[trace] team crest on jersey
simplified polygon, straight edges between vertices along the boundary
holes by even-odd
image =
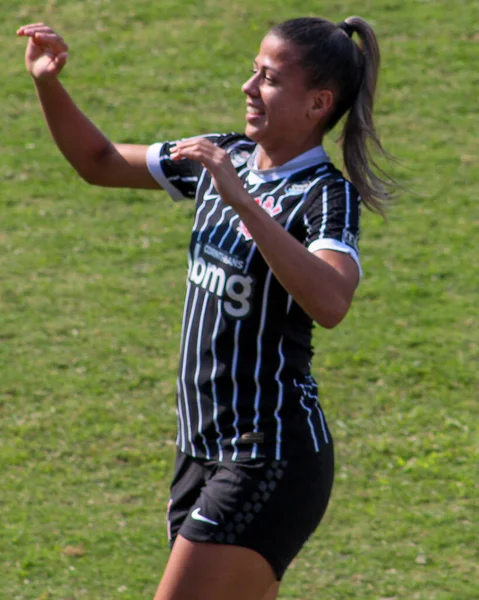
[[[285,187],[285,191],[287,195],[298,195],[302,194],[307,190],[310,185],[310,182],[297,182],[299,183],[294,183],[290,184]]]
[[[248,160],[250,156],[250,152],[246,150],[240,150],[234,149],[230,154],[230,159],[234,167],[237,168],[243,166]]]
[[[273,196],[269,196],[262,202],[261,198],[254,198],[255,202],[259,205],[272,217],[277,215],[283,211],[281,205],[275,205],[275,199]],[[243,235],[246,241],[253,239],[250,233],[242,221],[240,221],[238,226],[237,231]]]

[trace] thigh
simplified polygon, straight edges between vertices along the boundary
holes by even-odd
[[[275,600],[278,586],[275,574],[266,560],[253,550],[241,547],[190,541],[179,535],[176,540],[165,571],[154,600],[246,600]]]

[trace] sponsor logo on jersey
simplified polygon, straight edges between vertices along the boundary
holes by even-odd
[[[228,253],[223,250],[212,244],[207,243],[203,247],[203,252],[207,255],[212,257],[227,265],[232,266],[238,269],[244,269],[245,265],[245,261],[237,257]]]
[[[251,304],[253,293],[253,278],[241,272],[244,267],[244,261],[230,254],[211,244],[195,243],[193,258],[190,263],[188,276],[189,280],[203,289],[217,296],[223,300],[222,306],[223,310],[228,316],[239,319],[247,317],[251,310]]]
[[[302,194],[310,187],[311,183],[309,182],[297,182],[299,183],[294,183],[290,184],[285,187],[285,191],[286,195],[300,195]]]
[[[254,199],[256,203],[262,207],[271,217],[273,217],[281,213],[282,209],[281,205],[277,204],[275,206],[275,198],[272,196],[268,196],[263,200],[258,197]],[[247,241],[251,240],[252,236],[242,221],[240,221],[238,226],[237,231],[242,234]]]
[[[230,154],[230,159],[234,167],[237,168],[243,166],[248,160],[250,156],[250,151],[244,150],[234,149]]]

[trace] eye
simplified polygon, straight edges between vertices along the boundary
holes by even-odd
[[[262,78],[266,81],[271,84],[275,84],[275,82],[274,78],[270,75],[269,75],[267,71],[262,71]],[[254,68],[251,69],[251,74],[257,74],[259,71],[259,69],[254,67]]]

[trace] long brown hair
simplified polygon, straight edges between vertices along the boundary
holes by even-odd
[[[297,45],[302,53],[302,66],[305,70],[310,88],[331,86],[334,96],[334,108],[324,130],[329,131],[345,116],[344,126],[339,140],[342,146],[344,165],[349,177],[361,196],[365,205],[373,211],[384,214],[384,205],[391,196],[393,182],[378,165],[373,156],[374,150],[387,157],[374,126],[373,110],[380,63],[380,53],[376,36],[371,26],[362,18],[353,15],[338,25],[323,19],[310,17],[291,19],[276,26],[269,32]],[[359,38],[359,45],[352,38],[354,32]]]

